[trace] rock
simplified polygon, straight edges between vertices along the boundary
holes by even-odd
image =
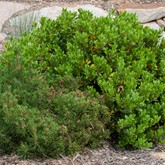
[[[39,10],[34,11],[30,11],[24,14],[18,16],[9,20],[10,24],[10,28],[11,27],[9,32],[6,32],[10,35],[15,35],[13,36],[17,37],[21,36],[23,32],[30,32],[32,29],[32,23],[35,22],[39,23],[40,18],[42,17],[46,17],[52,19],[56,19],[62,12],[63,8],[66,8],[69,11],[73,12],[77,12],[79,8],[86,10],[88,10],[92,12],[94,16],[98,17],[103,16],[107,16],[108,14],[108,12],[107,11],[93,5],[89,4],[86,4],[82,5],[66,5],[62,8],[63,7],[56,6],[50,7],[46,7],[42,8]]]
[[[122,159],[125,160],[129,158],[127,156],[123,156]]]
[[[152,29],[159,30],[160,28],[160,26],[155,22],[151,22],[143,24],[143,26],[146,26],[151,28]]]
[[[15,13],[19,11],[27,8],[30,7],[29,5],[17,3],[16,2],[12,2],[0,1],[0,33],[2,29],[2,27],[5,22],[6,21]]]
[[[165,7],[158,7],[160,8],[148,9],[127,9],[125,10],[129,13],[135,13],[138,17],[138,18],[141,23],[144,23],[152,21],[159,19],[163,17],[165,17]]]
[[[31,11],[25,14],[12,19],[10,21],[13,27],[14,26],[19,26],[19,24],[26,24],[28,25],[32,23],[33,21],[38,22],[39,22],[39,19],[44,16],[45,17],[47,17],[51,19],[56,19],[61,13],[63,8],[62,7],[54,6],[52,7],[46,7],[36,11]],[[82,5],[64,6],[64,8],[65,8],[69,11],[75,12],[78,11],[79,8],[83,8],[82,9],[91,11],[94,15],[98,17],[102,16],[106,16],[108,13],[108,12],[102,9],[89,4],[84,4],[86,5]]]
[[[4,33],[0,33],[0,42],[3,42],[7,37],[8,36]]]
[[[8,32],[9,32],[10,36],[12,34],[14,34],[14,36],[18,36],[17,37],[22,35],[23,32],[29,32],[31,31],[33,27],[32,26],[33,22],[39,22],[40,17],[38,16],[40,16],[38,11],[29,11],[29,12],[22,15],[20,15],[14,18],[12,18],[9,20],[10,24],[10,28],[11,27]]]
[[[73,12],[79,10],[77,9],[81,8],[85,10],[88,10],[92,12],[94,16],[98,17],[103,16],[107,16],[108,12],[100,8],[93,6],[95,5],[88,4],[84,4],[86,5],[78,5],[75,7],[71,7],[67,8],[68,10]]]
[[[23,32],[30,32],[32,29],[32,24],[33,22],[37,22],[37,24],[42,16],[47,17],[51,19],[56,19],[61,13],[63,8],[65,8],[69,11],[73,12],[77,12],[79,8],[81,8],[85,10],[88,10],[92,12],[94,16],[100,17],[101,16],[105,16],[109,13],[108,12],[102,9],[89,4],[84,4],[86,5],[69,5],[62,7],[55,6],[51,7],[45,7],[39,10],[34,11],[30,11],[22,15],[20,15],[14,18],[10,19],[10,26],[11,26],[10,30],[9,35],[13,35],[16,37],[17,37],[21,36]]]
[[[55,19],[60,15],[62,11],[62,7],[54,6],[52,7],[46,7],[34,12],[35,15],[37,15],[38,20],[37,20],[38,22],[40,18],[44,16],[45,17],[47,17],[51,19]],[[30,14],[32,15],[34,13],[31,12],[29,13],[27,13],[27,15]]]
[[[156,21],[158,25],[162,28],[165,28],[165,21],[164,21],[161,19],[160,19]]]

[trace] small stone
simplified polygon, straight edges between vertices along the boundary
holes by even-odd
[[[132,157],[131,160],[134,161],[137,159],[134,157]]]
[[[125,156],[121,159],[125,160],[129,158],[128,157]]]
[[[0,42],[3,42],[7,37],[8,36],[4,33],[0,33]]]
[[[161,19],[160,19],[156,21],[158,25],[162,28],[165,28],[165,21],[164,21]]]

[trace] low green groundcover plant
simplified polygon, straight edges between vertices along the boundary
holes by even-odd
[[[31,33],[27,33],[17,39],[11,39],[6,45],[6,49],[0,58],[0,153],[4,154],[15,152],[24,158],[49,156],[55,158],[61,155],[73,154],[86,148],[86,147],[95,148],[101,145],[101,141],[108,139],[117,143],[122,147],[145,148],[152,147],[154,143],[165,143],[165,40],[161,37],[162,31],[157,31],[141,25],[135,15],[124,12],[114,17],[113,13],[109,12],[109,16],[97,18],[93,16],[91,12],[82,10],[72,13],[64,9],[62,13],[56,20],[51,20],[43,17],[40,22],[40,27],[36,27]]]

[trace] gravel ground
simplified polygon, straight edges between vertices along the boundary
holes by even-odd
[[[160,157],[154,157],[153,154],[157,153],[157,154],[161,153],[165,153],[165,148],[162,149],[162,147],[158,146],[153,149],[143,150],[132,150],[134,151],[125,150],[119,149],[121,148],[112,147],[109,142],[104,142],[103,147],[99,149],[95,150],[85,150],[87,151],[81,154],[79,153],[74,157],[67,157],[61,156],[61,158],[57,160],[48,158],[49,159],[41,160],[20,160],[18,156],[14,155],[0,157],[0,165],[4,165],[8,164],[15,165],[165,165],[165,160],[164,160]]]
[[[78,153],[75,157],[67,157],[61,156],[61,158],[57,160],[48,158],[49,159],[41,160],[21,160],[18,156],[14,154],[0,157],[0,165],[165,165],[165,146],[161,146],[157,145],[153,149],[141,150],[132,150],[134,151],[120,149],[116,146],[110,144],[112,143],[108,142],[104,142],[103,147],[99,149],[95,150],[86,150],[86,151],[82,153]],[[73,3],[83,4],[88,3],[93,4],[106,10],[113,6],[115,7],[123,3],[127,2],[131,2],[132,1],[124,0],[89,0],[85,1],[81,0],[78,1],[72,0],[57,1],[51,0],[15,0],[18,2],[24,3],[28,3],[32,4],[32,8],[29,10],[33,9],[33,10],[41,8],[47,6],[53,6],[55,5],[62,6],[66,4],[75,4]],[[165,1],[165,0],[133,0],[135,1],[131,3],[157,3]],[[14,14],[16,15],[21,14],[21,12]],[[13,0],[9,0],[7,1],[12,1],[13,3]],[[6,25],[7,27],[7,23],[6,21]],[[159,156],[160,153],[161,156]],[[162,157],[163,154],[164,157]],[[22,11],[25,12],[27,11]],[[153,156],[156,155],[158,156]]]

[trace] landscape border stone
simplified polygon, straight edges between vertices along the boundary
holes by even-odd
[[[145,23],[159,19],[163,18],[164,16],[165,18],[165,7],[158,7],[160,8],[150,9],[127,9],[125,10],[129,13],[135,13],[138,17],[138,18],[141,23]]]
[[[6,22],[5,21],[11,17],[12,17],[13,14],[21,10],[26,9],[30,7],[29,5],[25,3],[23,4],[14,2],[10,2],[0,1],[0,33],[2,29],[2,25]]]
[[[163,3],[151,4],[135,4],[137,5],[129,3],[123,4],[117,7],[117,10],[119,13],[123,11],[126,11],[130,13],[135,13],[138,17],[138,18],[141,23],[145,23],[157,20],[157,19],[161,19],[161,18],[165,17],[165,1],[164,3],[162,2]]]

